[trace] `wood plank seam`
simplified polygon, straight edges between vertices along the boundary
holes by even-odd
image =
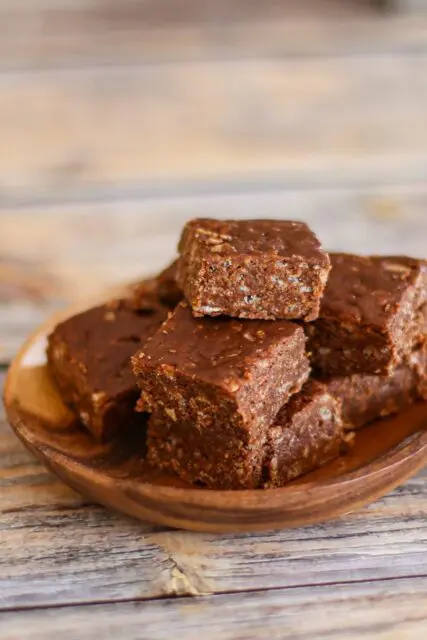
[[[371,59],[374,54],[355,50],[335,52],[324,52],[308,53],[303,51],[295,52],[290,55],[279,52],[266,52],[231,54],[229,51],[201,58],[191,59],[176,57],[145,60],[139,60],[115,62],[106,62],[102,61],[90,62],[81,61],[67,64],[54,64],[47,66],[0,66],[0,84],[5,78],[9,81],[27,76],[33,81],[40,77],[55,75],[62,76],[78,74],[83,76],[99,73],[117,73],[130,71],[140,73],[150,72],[161,69],[186,67],[192,65],[227,65],[252,63],[299,62],[310,64],[310,62],[344,61],[360,62]],[[400,49],[396,51],[388,49],[375,53],[375,58],[385,61],[412,60],[424,60],[427,53],[427,44],[425,49]]]
[[[280,193],[292,195],[304,192],[315,197],[317,193],[326,193],[333,191],[344,193],[350,190],[356,194],[385,189],[389,189],[394,194],[411,191],[415,194],[424,192],[426,188],[425,178],[421,174],[427,163],[427,155],[422,155],[415,164],[411,182],[409,175],[403,180],[397,182],[392,172],[389,181],[384,180],[384,175],[379,182],[366,176],[356,176],[335,182],[332,177],[318,180],[314,177],[287,177],[285,172],[281,176],[238,176],[232,183],[218,179],[193,181],[184,179],[173,183],[145,184],[111,187],[100,187],[76,190],[61,197],[54,193],[50,195],[46,192],[42,194],[28,192],[24,197],[14,197],[0,194],[0,214],[25,209],[29,214],[34,210],[36,214],[40,208],[46,207],[51,208],[59,206],[64,209],[62,215],[67,215],[67,208],[74,206],[90,206],[142,204],[147,200],[159,201],[173,199],[224,196],[237,196],[251,195],[258,196],[280,194]],[[411,161],[403,156],[400,161]]]
[[[395,582],[410,582],[427,578],[427,574],[423,574],[407,576],[400,576],[376,579],[347,581],[336,581],[325,583],[310,583],[291,586],[275,587],[264,589],[252,589],[229,591],[226,590],[208,594],[178,593],[167,594],[146,598],[143,597],[115,599],[100,599],[82,603],[76,602],[58,603],[46,605],[37,605],[10,607],[0,609],[0,614],[37,611],[58,610],[74,608],[90,608],[102,605],[115,604],[128,604],[143,602],[154,602],[168,600],[183,600],[195,597],[211,600],[227,595],[232,597],[241,595],[274,593],[291,591],[296,592],[312,588],[319,590],[327,591],[330,587],[340,587],[377,584],[384,585]]]

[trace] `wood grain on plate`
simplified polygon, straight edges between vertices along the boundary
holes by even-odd
[[[143,442],[138,433],[103,446],[94,443],[78,424],[75,417],[64,405],[49,375],[44,358],[46,335],[57,320],[53,319],[31,338],[12,364],[7,378],[4,396],[7,415],[17,435],[33,454],[67,484],[90,499],[137,518],[184,529],[221,532],[234,531],[246,532],[298,526],[329,520],[375,500],[420,470],[427,461],[427,404],[418,404],[396,418],[385,420],[357,433],[355,446],[348,455],[284,488],[253,491],[215,491],[192,487],[171,476],[163,476],[143,461]]]

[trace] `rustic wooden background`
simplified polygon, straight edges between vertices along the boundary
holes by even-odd
[[[217,0],[0,0],[0,363],[5,367],[27,334],[52,311],[80,297],[88,297],[118,283],[155,272],[172,257],[181,224],[191,216],[279,216],[309,221],[330,249],[427,255],[427,16],[425,0],[374,2],[359,0]],[[184,635],[188,638],[325,638],[392,640],[425,640],[427,632],[427,486],[425,473],[365,510],[327,525],[258,536],[211,536],[169,531],[125,520],[84,502],[35,463],[10,433],[1,414],[0,429],[0,640],[113,638],[157,640]]]

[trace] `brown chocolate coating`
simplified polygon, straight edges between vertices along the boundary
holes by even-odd
[[[342,423],[340,402],[329,393],[326,386],[314,381],[309,381],[298,395],[294,396],[280,411],[273,425],[268,433],[266,458],[264,462],[264,477],[265,485],[279,487],[294,479],[319,467],[331,460],[339,456],[347,442]]]
[[[99,440],[106,440],[123,427],[129,420],[134,419],[134,408],[139,394],[132,371],[130,358],[159,327],[167,315],[167,310],[158,306],[152,307],[147,302],[144,310],[136,311],[131,308],[128,300],[114,300],[107,304],[90,309],[68,319],[57,326],[49,337],[47,353],[50,372],[62,394],[64,402],[75,411],[86,428]]]
[[[258,220],[224,221],[208,219],[197,219],[189,222],[184,229],[179,246],[181,257],[178,267],[177,280],[192,308],[195,316],[214,316],[223,315],[253,319],[299,319],[312,320],[317,317],[321,298],[330,268],[328,255],[322,250],[316,237],[304,223],[278,220]]]
[[[252,487],[259,483],[261,470],[260,459],[267,429],[280,408],[292,394],[299,391],[309,375],[308,359],[305,354],[305,339],[303,330],[297,325],[285,321],[271,322],[205,318],[195,320],[188,305],[182,302],[140,353],[133,358],[134,369],[141,391],[140,409],[155,412],[156,434],[166,428],[168,442],[174,438],[189,442],[198,441],[206,474],[220,473],[221,469],[217,459],[225,456],[227,469],[233,486]],[[160,436],[156,435],[159,447],[163,447]],[[197,479],[207,482],[200,472]]]
[[[293,221],[271,220],[222,220],[202,218],[192,220],[185,225],[179,247],[180,252],[185,251],[185,247],[188,241],[197,236],[200,243],[207,248],[216,247],[215,254],[225,257],[232,257],[236,254],[273,254],[280,258],[287,258],[291,256],[299,256],[311,260],[315,259],[324,265],[328,265],[328,258],[321,250],[319,256],[320,243],[305,223]]]
[[[321,304],[319,319],[306,327],[314,367],[324,375],[343,375],[357,373],[390,373],[418,346],[425,342],[427,330],[427,265],[426,261],[403,257],[365,257],[346,254],[330,254],[332,269]]]
[[[350,376],[335,377],[325,381],[329,393],[341,401],[344,425],[347,430],[359,429],[375,419],[399,412],[410,405],[418,399],[427,401],[427,347],[425,346],[410,355],[408,359],[390,374],[377,375],[365,374],[354,374]]]

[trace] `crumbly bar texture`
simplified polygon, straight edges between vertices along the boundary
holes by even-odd
[[[131,356],[135,354],[161,325],[167,315],[167,310],[158,306],[150,307],[150,301],[146,303],[145,308],[137,311],[129,307],[129,300],[114,300],[104,305],[93,308],[70,318],[58,325],[49,337],[47,353],[50,372],[61,392],[64,402],[74,410],[83,424],[98,441],[107,441],[123,428],[128,422],[137,420],[143,424],[147,419],[143,416],[138,416],[134,410],[139,394],[131,366]]]
[[[324,385],[317,382],[309,382],[280,411],[274,423],[268,430],[266,439],[255,448],[243,450],[251,472],[243,483],[234,462],[233,451],[200,430],[195,430],[189,423],[167,421],[156,413],[152,414],[149,421],[147,446],[149,462],[154,466],[176,474],[189,483],[199,482],[215,489],[233,489],[265,487],[279,487],[294,479],[319,467],[337,457],[346,445],[348,437],[343,430],[339,402],[330,395]]]
[[[304,387],[300,393],[292,398],[289,403],[282,408],[268,434],[263,476],[265,487],[279,487],[294,479],[311,471],[338,457],[348,446],[351,438],[344,432],[341,414],[341,403],[329,393],[326,385],[310,380]]]
[[[139,406],[140,410],[154,412],[153,422],[167,424],[169,443],[172,437],[189,443],[197,441],[201,457],[198,469],[193,478],[214,486],[227,485],[231,488],[256,487],[260,480],[261,462],[267,430],[281,407],[291,395],[299,391],[309,376],[309,365],[305,350],[305,338],[303,330],[298,325],[285,321],[269,322],[240,320],[224,318],[194,318],[187,303],[181,302],[162,327],[148,342],[141,353],[133,357],[134,371],[142,391]],[[225,468],[230,477],[223,477]],[[161,446],[161,437],[157,436],[157,440]]]
[[[405,257],[365,257],[346,254],[330,254],[332,269],[322,301],[319,318],[306,328],[309,338],[309,348],[314,368],[325,376],[346,375],[356,373],[370,373],[377,374],[390,373],[419,346],[425,342],[427,333],[427,262]]]
[[[262,486],[262,472],[266,434],[253,438],[243,430],[232,432],[222,425],[217,434],[213,428],[201,429],[191,423],[180,420],[176,421],[166,417],[158,411],[154,411],[150,416],[148,424],[147,451],[147,460],[152,466],[177,475],[186,482],[205,485],[213,489],[254,489]]]
[[[376,375],[366,374],[354,374],[350,376],[335,377],[326,382],[329,393],[341,401],[344,426],[347,430],[359,429],[375,419],[399,412],[417,400],[427,400],[427,347],[426,346],[414,352],[391,374]]]
[[[177,281],[191,306],[195,316],[215,316],[222,315],[252,319],[302,319],[308,322],[317,318],[321,299],[330,269],[329,257],[321,248],[319,241],[305,223],[274,220],[221,221],[210,219],[196,219],[189,222],[184,229],[179,246],[181,258],[178,266]]]
[[[156,277],[148,280],[144,280],[134,285],[132,288],[129,298],[131,305],[136,309],[147,307],[147,300],[152,304],[157,302],[161,305],[165,306],[169,309],[173,310],[184,297],[182,291],[178,285],[176,279],[178,264],[178,260],[176,260],[166,268]]]

